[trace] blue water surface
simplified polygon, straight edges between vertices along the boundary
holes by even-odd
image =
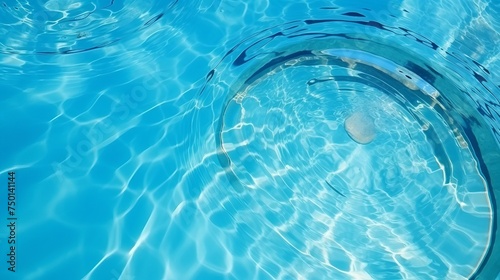
[[[500,253],[497,204],[500,185],[500,2],[483,0],[439,1],[394,0],[380,1],[237,1],[215,0],[173,1],[37,1],[5,1],[0,4],[0,172],[2,221],[8,226],[8,173],[15,171],[16,195],[15,265],[9,262],[11,230],[5,225],[0,232],[0,279],[447,279],[499,279]]]

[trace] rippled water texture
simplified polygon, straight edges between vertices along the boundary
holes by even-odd
[[[383,4],[372,1],[211,1],[134,1],[104,1],[8,1],[0,3],[0,128],[4,133],[0,140],[0,173],[17,170],[16,273],[9,272],[5,263],[0,269],[0,279],[467,279],[498,279],[500,256],[497,200],[500,195],[500,20],[500,4],[489,1],[387,1]]]
[[[176,1],[155,1],[151,2],[141,1],[119,1],[109,0],[82,2],[67,0],[51,0],[49,1],[11,1],[3,2],[1,8],[2,16],[1,39],[0,44],[2,52],[8,54],[29,54],[33,53],[41,55],[60,54],[68,54],[88,51],[101,48],[121,42],[128,41],[136,35],[143,34],[146,29],[165,16],[173,20],[175,15],[183,9],[188,7],[179,7]],[[201,1],[193,1],[195,5]]]

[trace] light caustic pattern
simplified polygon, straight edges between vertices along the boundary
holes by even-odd
[[[165,25],[174,24],[175,21],[182,21],[187,18],[205,8],[207,1],[198,0],[192,1],[186,5],[178,5],[178,1],[151,2],[132,0],[127,1],[101,0],[94,1],[52,0],[47,1],[36,0],[34,1],[8,1],[0,4],[0,13],[2,20],[0,24],[0,52],[11,54],[31,54],[54,55],[79,53],[116,45],[126,42],[130,48],[137,43],[142,43],[142,40],[133,40],[132,38],[146,35],[149,28],[162,18]],[[173,18],[172,14],[180,14]]]
[[[400,278],[416,279],[433,275],[442,277],[461,278],[472,274],[484,255],[490,238],[491,210],[485,182],[478,170],[472,154],[433,107],[442,105],[421,103],[411,108],[409,102],[402,102],[395,96],[428,95],[437,103],[438,91],[407,69],[397,66],[382,58],[358,51],[340,52],[330,50],[322,53],[335,56],[339,65],[313,64],[314,58],[303,58],[287,62],[240,89],[229,102],[224,112],[221,136],[221,147],[231,161],[228,167],[241,184],[251,189],[248,193],[260,211],[254,212],[265,217],[267,225],[287,244],[291,245],[292,267],[311,266],[314,272],[336,279],[347,278]],[[400,86],[396,89],[377,77],[377,70]],[[356,71],[356,63],[370,65],[372,73]],[[266,257],[271,261],[283,266],[282,255]]]
[[[17,259],[19,279],[124,279],[464,279],[477,268],[492,235],[492,193],[487,193],[483,178],[495,188],[499,135],[500,128],[497,74],[500,68],[498,6],[494,1],[439,1],[430,6],[426,1],[334,1],[265,1],[198,0],[194,1],[102,1],[5,1],[0,4],[0,126],[0,174],[16,169],[19,210]],[[272,59],[301,50],[320,61],[285,59],[289,66]],[[415,56],[383,53],[384,44],[411,51]],[[363,47],[377,46],[375,51],[354,52]],[[13,279],[2,267],[0,279]],[[439,97],[426,87],[423,80],[437,89]],[[396,69],[414,76],[411,82]],[[405,61],[418,56],[426,62]],[[499,274],[495,266],[488,271]],[[500,255],[493,249],[491,258]]]

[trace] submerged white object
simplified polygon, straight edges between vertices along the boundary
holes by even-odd
[[[360,144],[367,144],[371,142],[375,139],[376,135],[376,131],[373,119],[367,114],[362,112],[356,112],[346,118],[345,122],[344,127],[346,131],[352,140]]]

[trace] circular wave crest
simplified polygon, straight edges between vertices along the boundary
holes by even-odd
[[[235,190],[234,197],[251,197],[252,210],[287,243],[300,261],[334,279],[348,275],[355,277],[371,276],[376,279],[396,279],[402,276],[416,280],[431,275],[445,279],[471,277],[484,268],[496,234],[496,223],[493,185],[498,184],[489,174],[498,168],[498,163],[484,153],[498,155],[498,145],[491,132],[500,129],[495,119],[478,110],[494,97],[495,86],[490,82],[489,71],[478,63],[464,58],[405,28],[386,25],[369,19],[359,12],[346,12],[336,18],[295,21],[256,33],[237,44],[207,76],[207,81],[201,92],[202,98],[216,114],[215,134],[219,152],[219,160]],[[282,256],[278,253],[269,255],[271,261],[280,264]],[[464,74],[471,82],[463,82]]]
[[[162,26],[172,25],[180,28],[179,22],[185,24],[186,19],[190,17],[212,5],[214,1],[198,0],[179,4],[179,0],[157,1],[148,2],[133,0],[126,1],[104,0],[90,1],[51,0],[47,1],[37,1],[8,3],[4,2],[0,5],[0,52],[7,54],[34,54],[51,55],[79,53],[114,45],[118,42],[127,41],[131,38],[141,38],[140,44],[151,34],[146,31],[156,23],[161,21]]]

